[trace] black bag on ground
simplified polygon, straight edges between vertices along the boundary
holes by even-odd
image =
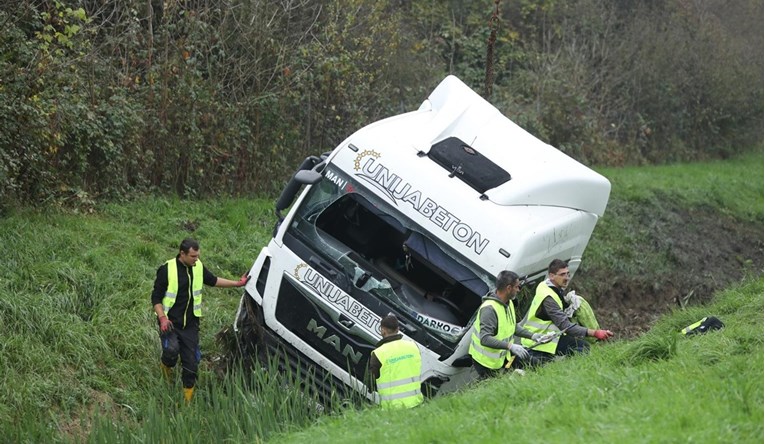
[[[681,331],[682,335],[688,336],[705,333],[708,331],[721,329],[724,327],[724,323],[717,318],[713,316],[707,316],[683,329]]]

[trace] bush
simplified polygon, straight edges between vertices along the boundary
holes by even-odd
[[[273,2],[262,0],[229,0],[220,3],[196,2],[51,0],[6,3],[0,11],[0,151],[0,204],[17,201],[89,207],[92,201],[155,192],[190,196],[276,194],[302,157],[330,150],[357,128],[380,118],[415,109],[440,79],[452,72],[481,93],[493,90],[490,101],[532,133],[585,163],[611,165],[652,163],[725,157],[762,140],[763,86],[762,2],[659,2],[639,3],[602,0],[501,2],[492,62],[494,85],[485,85],[489,21],[496,5],[459,2],[371,2],[364,0]]]

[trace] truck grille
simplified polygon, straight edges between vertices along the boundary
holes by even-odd
[[[288,280],[284,279],[280,287],[279,296],[276,309],[276,316],[278,321],[307,344],[319,352],[326,358],[347,371],[353,376],[361,380],[365,379],[369,356],[375,347],[367,341],[354,335],[348,326],[353,324],[349,319],[334,321],[330,313],[317,306],[316,302],[309,299]],[[341,326],[339,322],[346,322],[345,326]]]

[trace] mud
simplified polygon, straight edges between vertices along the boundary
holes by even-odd
[[[616,203],[614,211],[625,211],[632,220],[631,227],[644,227],[650,232],[644,246],[637,246],[633,261],[637,262],[651,255],[662,258],[666,265],[660,270],[655,269],[642,271],[637,263],[607,269],[582,267],[571,286],[578,289],[577,294],[592,294],[594,309],[601,325],[612,330],[621,338],[634,337],[648,330],[661,315],[682,306],[708,303],[717,291],[730,287],[746,275],[763,275],[763,222],[741,222],[710,207],[690,210],[666,200],[658,207],[631,208]],[[633,272],[619,272],[618,269],[629,269]]]

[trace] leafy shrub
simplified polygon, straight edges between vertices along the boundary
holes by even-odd
[[[7,2],[0,6],[0,179],[0,207],[13,202],[44,203],[88,208],[95,201],[153,192],[202,197],[221,194],[275,194],[303,157],[332,149],[355,129],[380,118],[415,109],[440,78],[453,72],[478,92],[493,91],[490,101],[532,133],[585,163],[611,165],[658,163],[729,156],[762,140],[762,2],[624,2],[601,0],[501,2],[492,62],[494,85],[485,85],[489,20],[496,5],[473,2],[372,2],[365,0],[271,2],[264,0],[229,0],[223,3],[197,2],[51,0]]]

